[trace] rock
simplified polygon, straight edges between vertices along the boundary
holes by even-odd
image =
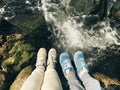
[[[92,67],[90,71],[93,73],[95,73],[94,76],[95,78],[99,80],[103,83],[105,87],[107,87],[111,85],[115,85],[120,86],[120,74],[119,70],[120,66],[119,63],[120,65],[120,59],[119,61],[120,55],[120,47],[116,45],[111,45],[111,46],[106,48],[106,50],[101,51],[101,56],[98,58],[96,58],[97,62],[96,63],[92,65]]]
[[[120,10],[118,10],[115,14],[116,17],[120,19]]]
[[[98,14],[100,19],[102,20],[103,19],[109,16],[115,16],[115,15],[119,16],[118,12],[120,9],[120,0],[71,0],[70,5],[72,9],[70,10],[75,9],[73,10],[74,12],[75,13],[79,15],[84,15],[93,14],[91,15],[95,14]]]
[[[36,0],[25,0],[27,1],[21,0],[18,1],[14,0],[11,1],[7,0],[3,1],[5,0],[1,0],[0,3],[0,8],[4,9],[3,10],[1,13],[3,16],[8,18],[9,19],[15,16],[15,15],[29,13],[30,14],[42,12],[40,10],[40,1]]]
[[[102,82],[105,86],[106,87],[107,87],[114,84],[115,85],[120,86],[120,81],[116,78],[112,78],[103,74],[99,73],[95,73],[93,76],[98,80]]]
[[[5,81],[6,77],[5,79],[5,73],[1,71],[0,72],[0,90],[3,90],[5,87],[6,86]]]
[[[24,82],[28,77],[31,73],[32,71],[32,66],[28,66],[26,67],[22,70],[21,71],[17,76],[16,78],[10,87],[10,90],[20,90],[22,85],[23,85]]]
[[[4,36],[2,35],[0,35],[0,45],[1,45],[3,41],[2,37]]]
[[[70,5],[71,6],[72,6],[76,9],[74,10],[82,14],[86,14],[84,15],[89,14],[94,12],[99,8],[97,8],[100,0],[71,0]]]
[[[3,77],[4,75],[4,78],[0,78],[1,79],[0,84],[1,88],[0,90],[8,90],[10,86],[13,82],[18,73],[19,72],[25,67],[29,65],[34,65],[36,57],[36,54],[39,48],[42,47],[48,48],[51,47],[50,42],[48,42],[48,37],[50,34],[50,32],[48,32],[46,23],[43,16],[39,14],[36,18],[36,15],[30,16],[30,14],[27,18],[27,15],[23,17],[19,17],[19,21],[18,18],[15,22],[12,18],[13,22],[11,20],[10,22],[5,20],[2,18],[0,18],[0,54],[0,71],[5,73],[0,74],[0,77]],[[12,28],[9,28],[9,24],[10,26]],[[11,21],[12,23],[12,24],[10,23]],[[5,85],[6,83],[8,85]],[[22,34],[21,32],[22,30]],[[16,90],[18,90],[17,88]],[[13,25],[14,24],[16,25]],[[4,83],[5,81],[5,84]]]
[[[112,16],[113,15],[118,14],[118,12],[120,9],[120,0],[116,0],[116,2],[115,2],[111,11]]]
[[[120,90],[120,86],[115,85],[113,84],[114,85],[109,85],[109,86],[104,89],[106,90]]]
[[[8,51],[8,55],[12,55],[10,56],[3,61],[1,65],[1,66],[5,68],[5,70],[9,71],[12,70],[11,72],[14,72],[12,71],[16,72],[20,71],[22,68],[23,66],[24,68],[24,64],[27,64],[33,61],[30,61],[33,57],[35,54],[36,53],[32,52],[34,49],[34,48],[30,46],[32,45],[27,44],[22,41],[17,41],[19,42],[15,42],[13,46],[9,52]]]

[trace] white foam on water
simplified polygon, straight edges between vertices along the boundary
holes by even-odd
[[[42,7],[45,17],[46,21],[54,27],[56,27],[51,31],[57,39],[58,37],[59,43],[55,43],[58,48],[62,48],[63,46],[67,51],[70,49],[74,48],[87,49],[89,50],[95,47],[102,49],[113,44],[120,45],[120,42],[118,42],[120,37],[116,30],[116,29],[111,28],[109,21],[107,21],[99,22],[91,27],[91,29],[87,29],[83,28],[84,24],[85,23],[81,20],[80,22],[76,22],[75,17],[77,17],[73,15],[71,16],[67,11],[69,8],[69,2],[71,1],[65,0],[60,0],[60,3],[55,3],[51,1],[53,0],[42,0]],[[88,15],[83,15],[82,18],[86,18],[87,16]],[[100,27],[101,28],[96,28],[96,27]],[[59,33],[54,33],[54,32],[58,32]],[[62,46],[60,45],[59,44],[62,44]],[[57,40],[56,42],[58,42]]]

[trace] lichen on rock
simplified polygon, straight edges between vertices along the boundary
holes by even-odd
[[[34,48],[30,46],[30,45],[25,43],[22,41],[17,41],[19,42],[15,42],[15,43],[11,49],[8,53],[10,53],[8,55],[12,57],[9,57],[5,60],[2,62],[1,66],[6,68],[8,71],[10,67],[11,68],[13,69],[11,70],[18,71],[22,69],[20,68],[24,67],[22,65],[32,62],[30,61],[33,56],[34,56],[34,52],[31,51],[34,51]]]
[[[5,73],[1,71],[0,72],[0,90],[3,90],[5,87]]]
[[[30,74],[31,74],[32,70],[32,66],[28,66],[24,68],[23,68],[17,76],[15,80],[10,87],[10,90],[20,90],[21,88],[21,87]]]
[[[98,80],[100,80],[105,86],[106,87],[110,86],[111,85],[115,85],[120,86],[120,81],[116,78],[112,78],[103,74],[99,73],[95,73],[93,76]]]

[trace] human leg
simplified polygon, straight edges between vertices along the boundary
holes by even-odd
[[[81,76],[81,79],[86,89],[87,90],[101,90],[100,84],[99,81],[90,76],[88,72],[84,72],[84,73],[80,75],[82,76],[79,75],[80,78]]]
[[[88,69],[88,67],[86,63],[85,62],[83,53],[81,51],[77,51],[79,52],[76,52],[74,56],[74,60],[77,70],[77,74],[82,81],[86,89],[87,90],[101,90],[100,84],[99,81],[91,77],[88,72],[89,72]]]
[[[64,53],[60,55],[60,62],[64,75],[68,81],[69,86],[70,90],[84,90],[84,89],[80,83],[77,79],[77,77],[76,77],[74,69],[71,63],[71,61],[70,56],[66,53]]]
[[[36,67],[35,69],[31,74],[26,80],[22,86],[21,90],[40,90],[41,87],[43,82],[44,77],[44,73],[46,62],[46,50],[43,48],[41,48],[38,52],[37,56]]]
[[[57,73],[55,69],[55,65],[57,61],[56,60],[56,50],[54,49],[50,49],[49,54],[48,52],[48,57],[47,68],[45,74],[43,85],[41,90],[63,90],[62,87],[61,82]]]

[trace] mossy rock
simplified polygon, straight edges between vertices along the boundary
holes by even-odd
[[[17,34],[18,35],[14,34],[16,35],[11,36],[13,37],[9,36],[7,37],[7,41],[8,41],[12,41],[10,42],[11,43],[7,42],[7,44],[2,45],[2,47],[0,49],[1,52],[0,53],[2,55],[0,64],[1,64],[0,68],[0,72],[1,71],[5,73],[1,75],[0,73],[0,78],[1,76],[2,78],[4,74],[5,76],[4,75],[5,80],[3,81],[2,81],[3,79],[1,78],[1,82],[0,84],[1,88],[4,88],[2,89],[0,89],[1,90],[8,90],[8,89],[15,78],[18,72],[22,71],[20,70],[27,66],[33,64],[35,61],[34,62],[35,58],[35,48],[33,47],[29,44],[24,42],[25,41],[20,39],[21,37],[21,35]],[[4,85],[4,81],[5,83],[7,85]]]
[[[111,85],[115,85],[120,86],[120,81],[116,78],[112,78],[103,74],[99,73],[96,73],[92,76],[95,76],[93,77],[100,81],[104,84],[106,88]]]
[[[21,14],[23,15],[18,15],[14,18],[9,21],[14,24],[23,29],[23,31],[22,31],[24,36],[23,40],[28,43],[32,45],[32,46],[36,48],[37,51],[40,47],[50,48],[51,46],[51,44],[48,40],[49,36],[50,38],[51,33],[52,32],[48,31],[46,22],[44,16],[41,14],[30,14],[32,15],[26,14]]]
[[[111,15],[117,17],[119,17],[119,21],[120,19],[120,0],[116,0],[116,2],[115,2],[111,11]]]
[[[0,53],[0,60],[1,58],[0,65],[0,70],[5,72],[5,81],[7,85],[5,88],[6,89],[5,90],[9,90],[8,89],[12,83],[16,76],[18,72],[19,72],[25,67],[29,65],[33,65],[35,62],[37,50],[41,47],[49,48],[51,46],[49,41],[48,40],[48,36],[50,35],[47,29],[47,26],[43,16],[42,15],[38,15],[37,18],[35,14],[35,16],[29,16],[28,19],[26,14],[26,19],[21,17],[18,21],[20,22],[14,21],[11,24],[8,24],[13,26],[12,28],[6,29],[4,28],[8,26],[3,26],[6,24],[2,23],[1,24],[0,30],[1,39],[3,39],[2,44],[1,42]],[[17,27],[19,27],[21,29],[23,29],[24,33],[18,33],[18,28],[16,28]],[[12,31],[16,30],[15,31],[17,32],[10,32]],[[5,22],[9,22],[5,20]],[[25,24],[29,24],[28,26]],[[14,26],[16,25],[19,25],[17,26]],[[1,82],[0,84],[2,85]],[[3,90],[4,90],[4,89],[0,89]],[[4,19],[3,20],[4,22]],[[20,21],[19,20],[22,20]],[[14,25],[11,25],[14,24]],[[30,26],[32,27],[29,27]],[[8,33],[5,33],[6,32]]]
[[[10,65],[14,64],[15,62],[15,58],[16,60],[15,56],[11,57],[8,58],[2,62],[2,66],[5,66],[9,64]]]
[[[0,45],[1,45],[3,41],[2,37],[4,36],[2,35],[0,35]]]
[[[109,86],[104,89],[106,90],[120,90],[120,86],[119,86],[112,84],[113,85],[109,85]]]
[[[0,22],[3,18],[0,14]]]
[[[71,0],[70,5],[71,6],[75,8],[75,10],[81,14],[89,14],[97,10],[98,8],[97,7],[99,3],[100,0]]]
[[[115,11],[120,10],[120,0],[116,0],[115,4],[114,2],[113,10],[117,10]]]
[[[9,21],[12,23],[16,25],[24,30],[23,33],[26,34],[24,33],[29,33],[33,31],[34,33],[34,30],[38,28],[40,26],[41,26],[45,24],[45,20],[43,15],[41,14],[21,14],[23,15],[18,15]]]
[[[5,46],[1,47],[0,48],[0,55],[3,54],[6,48]]]
[[[100,52],[102,54],[98,54],[101,56],[95,59],[98,61],[96,62],[93,64],[92,63],[92,68],[90,68],[90,71],[96,79],[97,79],[104,84],[102,85],[105,86],[105,88],[109,87],[111,85],[115,85],[119,87],[120,87],[120,74],[119,70],[120,66],[120,59],[119,61],[120,56],[119,49],[120,47],[116,45],[112,45],[108,47],[104,50]],[[114,90],[118,90],[114,88],[116,87],[111,87],[115,89],[111,89]],[[109,90],[108,88],[107,90]]]
[[[23,85],[24,82],[28,77],[31,73],[32,71],[32,66],[28,66],[23,69],[21,71],[17,76],[16,78],[10,87],[10,90],[20,90],[22,85]]]
[[[0,90],[3,90],[5,87],[6,86],[5,81],[5,73],[0,71]]]
[[[32,46],[28,44],[23,42],[24,41],[19,41],[17,42],[16,42],[9,52],[9,55],[11,55],[11,57],[9,57],[2,62],[1,66],[2,66],[7,70],[12,69],[13,71],[17,71],[21,70],[22,66],[23,68],[25,64],[29,64],[29,63],[34,61],[29,61],[33,59],[34,60],[33,58],[35,54],[34,52],[34,48],[32,47],[30,47]]]

